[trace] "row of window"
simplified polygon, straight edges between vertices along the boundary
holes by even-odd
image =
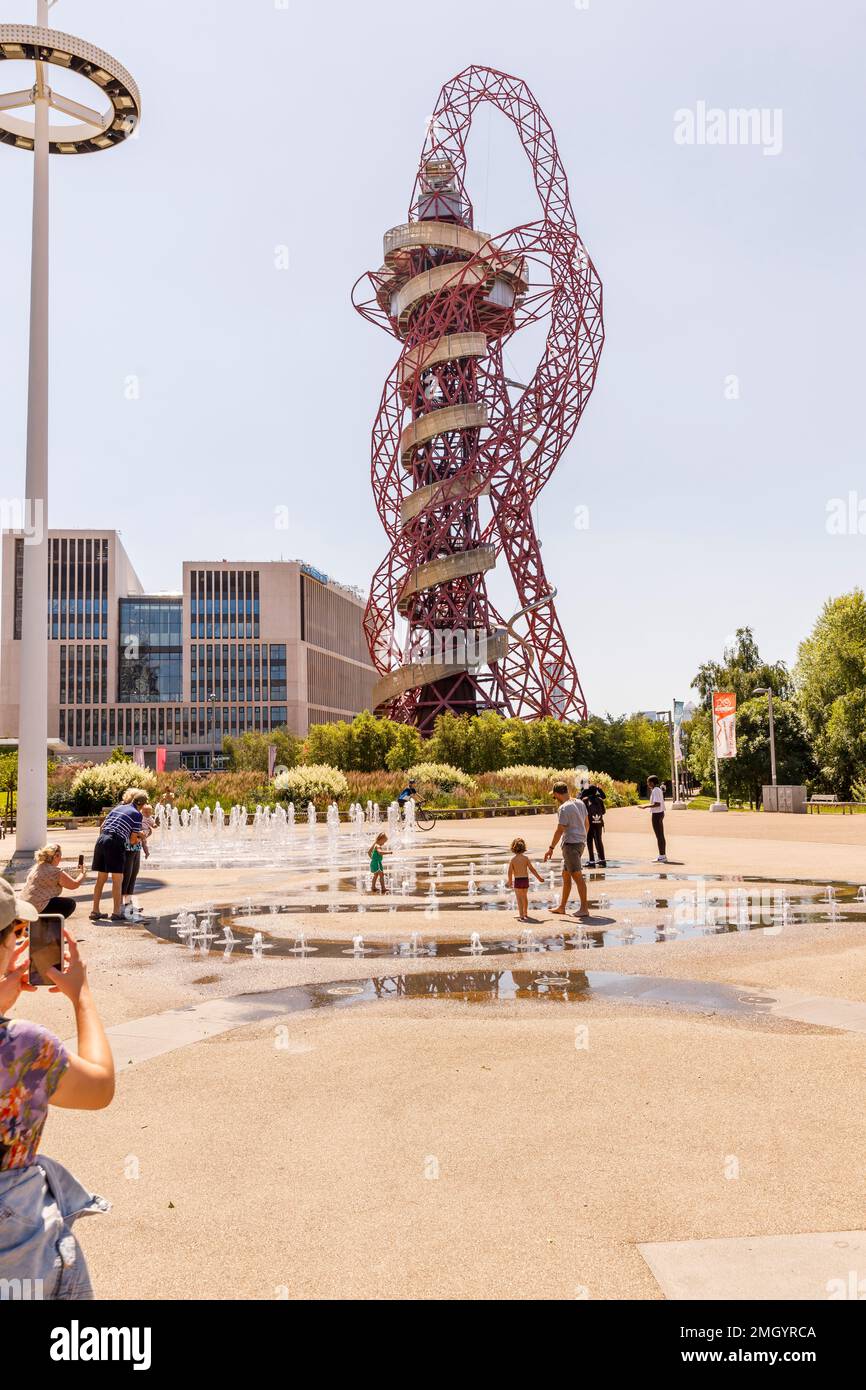
[[[48,596],[47,634],[50,640],[108,640],[108,538],[50,538],[48,544]],[[20,640],[23,620],[23,594],[24,538],[16,538],[14,562],[14,603],[13,640]]]
[[[259,570],[191,570],[190,575],[190,603],[191,637],[195,639],[226,638],[257,638],[260,634],[260,611]]]
[[[217,700],[242,702],[251,700],[284,701],[287,697],[286,644],[193,644],[190,650],[190,694],[193,702],[215,696]]]
[[[62,645],[60,646],[59,679],[59,700],[61,704],[98,704],[108,701],[107,663],[108,649],[105,645]]]
[[[49,540],[49,633],[53,640],[68,638],[105,640],[108,636],[109,547],[107,537],[91,538],[53,538]]]
[[[59,737],[71,747],[168,746],[208,743],[218,746],[224,736],[236,737],[248,731],[267,731],[287,725],[287,706],[219,706],[141,708],[61,709],[59,713]]]

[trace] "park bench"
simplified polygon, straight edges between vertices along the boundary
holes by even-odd
[[[843,813],[853,813],[853,808],[857,803],[846,801],[840,801],[835,794],[813,794],[807,804],[810,814],[813,810],[819,814],[822,808],[841,807]]]

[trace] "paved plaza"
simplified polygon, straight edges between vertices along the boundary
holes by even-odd
[[[84,891],[74,918],[119,1069],[116,1101],[102,1113],[51,1111],[43,1147],[114,1203],[111,1216],[80,1229],[98,1297],[143,1298],[526,1298],[827,1297],[828,1280],[847,1280],[864,1242],[860,1119],[866,1087],[866,906],[857,896],[866,872],[866,817],[671,814],[668,865],[657,865],[646,812],[631,808],[608,812],[608,870],[589,875],[590,920],[552,917],[549,880],[531,901],[531,937],[517,921],[500,882],[510,840],[519,832],[539,861],[552,833],[553,816],[445,823],[395,849],[391,893],[380,901],[363,892],[369,833],[297,826],[295,847],[277,868],[159,866],[159,844],[139,883],[147,925],[92,924]],[[28,1015],[67,1035],[70,1023],[62,1002],[42,993],[27,998]],[[211,939],[179,938],[170,921],[185,909],[213,922]],[[64,855],[89,854],[93,830],[64,832]]]

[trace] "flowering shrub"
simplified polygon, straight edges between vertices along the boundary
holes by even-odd
[[[104,763],[79,771],[73,779],[70,790],[73,808],[78,814],[97,811],[104,806],[117,804],[128,789],[135,787],[152,794],[157,787],[157,778],[154,772],[131,761]]]
[[[516,765],[503,768],[491,775],[506,781],[523,781],[527,780],[550,785],[557,780],[566,780],[571,784],[577,781],[577,776],[574,771],[531,765]]]
[[[489,781],[494,785],[499,785],[513,793],[522,789],[526,791],[529,800],[540,796],[544,800],[549,800],[549,789],[556,781],[566,781],[573,792],[579,791],[582,779],[600,787],[604,794],[608,808],[638,804],[637,788],[635,784],[613,780],[608,773],[590,770],[581,774],[573,769],[560,769],[522,765],[505,768],[489,775]]]
[[[341,771],[326,764],[310,764],[293,768],[279,774],[273,781],[273,788],[280,798],[292,802],[300,808],[311,802],[328,803],[348,797],[349,787],[345,776]]]
[[[459,786],[468,790],[474,789],[476,784],[473,778],[450,764],[430,762],[421,762],[408,769],[405,780],[415,782],[420,787],[425,784],[442,791],[450,791]]]

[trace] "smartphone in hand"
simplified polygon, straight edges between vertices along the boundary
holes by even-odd
[[[29,924],[29,983],[34,986],[51,986],[52,982],[45,972],[52,967],[62,972],[64,966],[64,917],[59,914],[45,914]]]
[[[78,857],[78,866],[79,870],[83,869],[84,865],[84,855],[82,852]]]

